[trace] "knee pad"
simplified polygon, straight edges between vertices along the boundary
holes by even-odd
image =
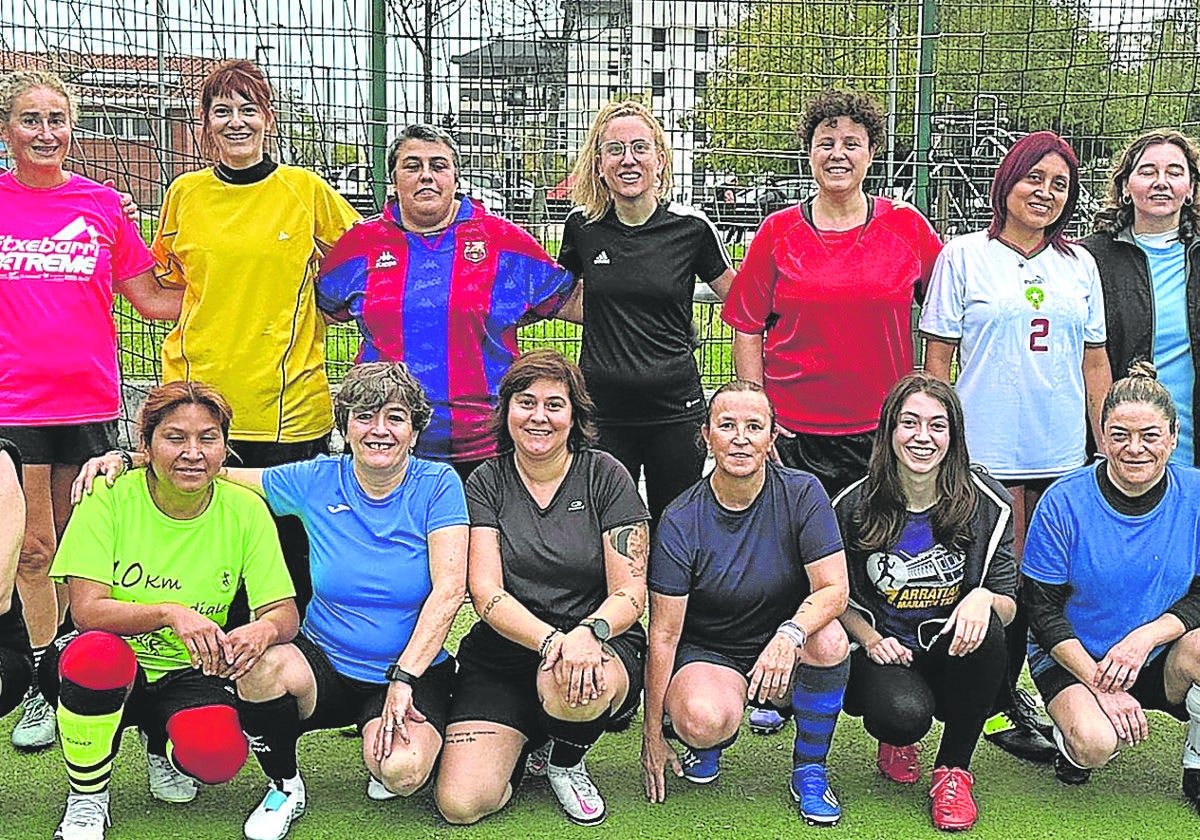
[[[68,644],[59,659],[58,669],[60,678],[83,688],[98,691],[128,688],[133,683],[137,669],[136,656],[128,644],[120,637],[103,631],[89,631],[80,635]]]
[[[232,779],[246,762],[248,747],[234,707],[220,705],[209,705],[182,710],[172,715],[166,725],[168,740],[168,754],[180,770],[207,784],[218,784]]]

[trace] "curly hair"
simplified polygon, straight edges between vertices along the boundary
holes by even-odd
[[[275,116],[273,107],[271,86],[260,69],[252,61],[241,59],[223,61],[213,68],[202,82],[200,92],[201,124],[200,152],[205,158],[214,162],[219,161],[219,154],[210,130],[209,115],[213,100],[218,97],[231,97],[236,94],[255,104],[265,112],[268,132],[273,129]]]
[[[923,393],[940,403],[945,409],[949,425],[949,442],[946,455],[939,466],[936,482],[937,500],[930,512],[930,524],[934,537],[944,545],[955,550],[964,550],[974,539],[969,525],[976,503],[976,492],[970,476],[970,459],[966,441],[962,407],[954,389],[947,383],[918,370],[902,378],[888,393],[881,408],[879,424],[875,432],[862,503],[853,515],[855,530],[852,541],[856,548],[866,551],[889,550],[901,538],[907,519],[907,500],[900,477],[899,461],[891,442],[905,402],[914,394]]]
[[[0,122],[9,123],[16,98],[30,90],[37,88],[44,88],[60,95],[67,101],[69,118],[72,124],[78,122],[76,98],[72,89],[57,74],[46,71],[27,70],[14,72],[4,76],[0,83]]]
[[[598,439],[594,418],[595,406],[587,391],[583,375],[578,366],[553,349],[536,349],[522,354],[502,377],[498,391],[498,402],[492,414],[491,429],[497,440],[499,453],[508,453],[516,448],[508,426],[509,408],[513,398],[539,380],[548,380],[566,385],[572,412],[572,423],[568,438],[568,449],[578,451],[593,445]]]
[[[397,402],[406,407],[409,412],[411,425],[415,433],[421,433],[427,426],[432,416],[432,407],[421,385],[403,362],[390,362],[378,361],[358,364],[351,368],[340,388],[334,402],[335,423],[341,435],[346,436],[350,414],[367,411],[375,413],[389,403]]]
[[[1185,244],[1189,243],[1200,234],[1200,220],[1197,215],[1195,204],[1200,198],[1200,151],[1193,142],[1179,131],[1171,129],[1158,129],[1145,132],[1132,140],[1116,160],[1110,173],[1108,186],[1107,205],[1096,213],[1093,224],[1096,231],[1114,235],[1134,224],[1134,209],[1131,203],[1124,203],[1125,192],[1129,179],[1145,151],[1152,146],[1167,144],[1176,146],[1184,155],[1191,180],[1190,200],[1180,209],[1179,238]]]
[[[610,124],[620,117],[635,117],[641,119],[650,129],[655,146],[665,163],[656,183],[656,195],[660,201],[668,199],[673,189],[672,162],[671,152],[661,125],[649,109],[639,101],[627,100],[605,104],[597,113],[581,147],[572,172],[574,182],[571,197],[576,204],[583,207],[585,219],[589,222],[595,222],[604,216],[613,201],[611,192],[596,169],[604,134]]]
[[[1066,140],[1051,131],[1039,131],[1020,138],[1008,151],[996,171],[990,191],[992,218],[987,233],[989,239],[997,239],[1001,234],[1008,219],[1007,198],[1017,183],[1026,177],[1047,154],[1056,154],[1066,163],[1069,173],[1068,194],[1061,213],[1055,221],[1043,228],[1043,237],[1057,252],[1073,257],[1074,253],[1066,239],[1065,231],[1073,216],[1080,192],[1079,161],[1074,151]]]
[[[798,126],[798,137],[803,147],[810,150],[815,130],[827,120],[846,117],[866,129],[869,145],[872,151],[882,148],[886,139],[885,120],[883,110],[879,103],[867,94],[837,89],[829,89],[807,101]]]

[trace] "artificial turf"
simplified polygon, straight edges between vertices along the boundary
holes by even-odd
[[[566,821],[544,779],[527,779],[505,811],[468,828],[451,828],[438,817],[429,792],[381,803],[366,799],[360,740],[339,732],[313,733],[300,741],[300,767],[307,784],[309,811],[287,835],[294,840],[402,840],[420,838],[491,840],[495,838],[640,838],[741,837],[768,840],[787,837],[868,838],[936,837],[928,816],[928,779],[939,727],[925,739],[924,776],[916,786],[900,786],[882,778],[874,768],[875,744],[856,719],[841,717],[830,761],[830,779],[842,802],[844,817],[836,829],[811,828],[799,820],[787,791],[792,725],[776,736],[758,737],[743,728],[742,738],[724,755],[720,780],[702,788],[672,777],[666,804],[650,805],[643,798],[639,758],[640,718],[628,732],[605,735],[588,757],[588,766],[608,805],[609,819],[600,827],[580,828]],[[1017,761],[982,740],[972,762],[981,817],[969,838],[1085,838],[1101,840],[1190,837],[1200,833],[1200,819],[1180,797],[1180,755],[1184,725],[1152,712],[1150,740],[1118,756],[1085,786],[1067,789],[1056,781],[1050,768]],[[202,789],[195,803],[172,806],[152,800],[146,786],[144,755],[134,732],[127,730],[113,777],[110,840],[141,838],[240,838],[242,820],[261,797],[263,781],[254,758],[231,784]],[[0,720],[0,839],[50,838],[61,816],[67,786],[57,748],[35,755],[16,754],[7,744],[17,713]],[[453,638],[458,637],[474,613],[464,607]]]

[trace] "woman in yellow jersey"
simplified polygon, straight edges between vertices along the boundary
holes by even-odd
[[[307,459],[326,451],[333,420],[330,391],[324,367],[324,323],[316,308],[312,273],[327,250],[360,217],[326,182],[310,171],[277,163],[264,153],[264,141],[274,122],[270,86],[259,69],[248,60],[222,62],[208,74],[200,90],[202,119],[201,151],[216,165],[177,177],[166,194],[154,246],[160,283],[185,289],[181,317],[163,345],[163,379],[199,380],[212,384],[229,398],[236,419],[230,435],[232,449],[243,467],[264,467]],[[296,520],[277,520],[286,560],[297,587],[297,602],[302,611],[311,595],[305,534]]]

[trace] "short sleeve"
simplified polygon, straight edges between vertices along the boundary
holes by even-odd
[[[500,462],[494,459],[484,463],[472,472],[467,481],[465,491],[471,527],[489,527],[499,529],[499,512],[501,505],[500,472]]]
[[[137,227],[120,209],[119,204],[114,213],[115,240],[113,245],[112,262],[113,281],[120,282],[130,279],[155,266],[156,259],[144,242]]]
[[[932,224],[915,207],[912,211],[917,218],[918,232],[917,238],[918,244],[918,254],[921,265],[921,275],[917,284],[916,296],[918,301],[923,300],[930,283],[936,264],[943,249],[943,243]]]
[[[362,236],[355,232],[351,232],[337,240],[322,261],[316,283],[316,301],[319,309],[336,317],[348,318],[347,312],[351,298],[366,288],[368,261],[361,247]]]
[[[1050,491],[1038,503],[1028,530],[1021,566],[1021,573],[1037,581],[1048,584],[1063,584],[1069,582],[1069,564],[1070,540],[1061,523],[1060,495]]]
[[[440,468],[435,480],[435,486],[430,494],[426,520],[426,534],[441,528],[469,524],[470,520],[468,514],[466,498],[461,480],[452,467],[438,464]]]
[[[577,277],[582,275],[582,263],[577,241],[580,228],[584,220],[582,209],[576,208],[568,216],[564,223],[562,239],[558,255],[558,263]]]
[[[328,254],[333,245],[362,217],[353,207],[327,183],[314,173],[313,178],[316,183],[314,189],[314,239],[317,250],[322,255]]]
[[[593,451],[589,454],[595,461],[593,496],[599,508],[598,514],[601,532],[620,526],[649,520],[650,516],[629,474],[621,463],[607,453]]]
[[[1088,290],[1088,317],[1083,329],[1085,345],[1099,346],[1106,343],[1106,320],[1103,290],[1098,268],[1092,255],[1080,246],[1073,246],[1074,252],[1084,265]]]
[[[798,519],[796,550],[797,556],[805,565],[822,559],[843,549],[843,542],[835,514],[826,491],[814,477],[807,477],[807,484],[799,485],[793,480],[784,484],[789,494],[799,497],[789,500]]]
[[[773,310],[777,268],[773,251],[774,231],[773,217],[768,217],[752,240],[733,282],[728,296],[723,305],[721,315],[723,321],[738,331],[753,334],[762,333]]]
[[[958,341],[963,335],[963,320],[965,309],[965,280],[962,276],[961,265],[954,258],[957,252],[956,248],[946,248],[936,260],[919,323],[920,331],[934,337]]]
[[[162,202],[156,234],[150,249],[155,261],[155,277],[163,287],[177,289],[186,287],[186,277],[181,260],[174,251],[173,245],[178,229],[179,182],[175,181],[169,186]]]
[[[685,596],[690,593],[697,546],[695,544],[698,535],[687,534],[683,526],[685,518],[682,514],[687,507],[670,508],[662,517],[653,537],[647,577],[648,588],[654,593],[675,597]]]
[[[246,588],[248,605],[252,611],[275,602],[295,597],[295,589],[285,564],[276,529],[267,511],[258,498],[245,498],[246,509],[244,522],[242,575]],[[225,490],[242,489],[230,487]]]
[[[113,548],[116,543],[115,521],[116,509],[113,490],[104,482],[95,482],[91,495],[85,495],[72,514],[49,571],[49,577],[57,582],[64,582],[69,577],[76,577],[111,586],[114,567]],[[119,480],[130,481],[139,480],[132,475]]]
[[[315,461],[301,461],[270,467],[263,470],[261,481],[267,503],[276,516],[299,515],[304,508],[304,504],[315,468]]]
[[[702,210],[696,209],[697,217],[701,224],[701,231],[697,245],[693,267],[694,274],[706,283],[712,283],[733,266],[718,232],[708,217]]]

